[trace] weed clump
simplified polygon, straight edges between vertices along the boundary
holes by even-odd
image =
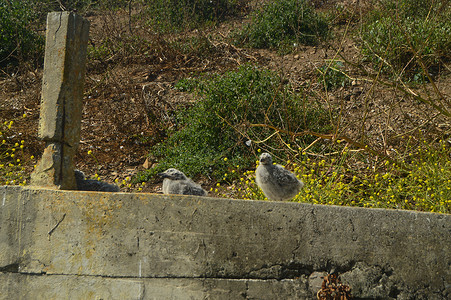
[[[369,168],[356,172],[347,166],[347,162],[355,155],[345,146],[338,157],[326,159],[313,159],[300,149],[298,158],[293,162],[287,160],[286,165],[291,169],[302,179],[305,184],[304,188],[293,201],[327,205],[341,205],[374,208],[402,209],[443,213],[451,213],[451,163],[448,159],[451,155],[451,148],[442,140],[434,146],[424,140],[419,147],[411,148],[406,156],[404,166],[393,164],[387,161],[374,168]],[[228,195],[229,191],[222,189],[214,190],[217,194],[224,196],[256,200],[267,200],[256,184],[254,171],[247,171],[240,174],[240,178],[231,184],[234,189],[233,195]]]
[[[255,12],[252,18],[252,22],[248,25],[240,32],[236,34],[236,40],[238,44],[256,48],[267,48],[278,49],[284,52],[289,51],[294,48],[298,44],[315,45],[323,38],[328,37],[329,31],[327,20],[322,16],[316,13],[310,2],[305,0],[283,0],[279,1],[272,1],[267,4],[261,9]]]
[[[192,29],[203,25],[214,24],[223,20],[228,16],[237,14],[244,5],[244,1],[240,0],[219,0],[215,1],[205,0],[157,0],[146,0],[147,13],[151,18],[150,25],[156,30],[160,32],[169,32],[180,31],[186,29]]]
[[[332,90],[349,85],[351,81],[344,72],[344,66],[343,62],[339,61],[332,61],[317,69],[318,73],[320,74],[319,81],[325,90]]]
[[[389,74],[416,81],[425,81],[427,72],[435,76],[439,71],[440,67],[444,66],[450,59],[451,39],[451,10],[446,1],[424,1],[404,0],[400,1],[384,0],[379,7],[370,13],[367,21],[362,28],[362,50],[367,59],[377,65],[382,64],[383,70]]]
[[[177,84],[177,88],[189,91],[195,91],[200,98],[195,105],[185,110],[178,115],[182,128],[172,133],[166,141],[153,149],[151,153],[153,157],[160,159],[157,167],[151,170],[141,179],[145,180],[161,170],[171,167],[179,169],[191,176],[201,173],[220,180],[231,165],[240,165],[244,168],[249,167],[254,161],[253,153],[254,143],[264,143],[270,147],[283,149],[283,140],[288,140],[289,136],[282,133],[275,135],[273,129],[255,125],[269,124],[274,127],[296,131],[307,129],[323,131],[329,130],[327,120],[328,114],[314,103],[310,103],[306,96],[295,94],[283,85],[280,77],[271,71],[248,65],[222,75],[217,75],[210,79],[202,80],[183,80]]]
[[[0,185],[26,185],[29,173],[26,167],[30,162],[34,160],[34,156],[28,157],[25,156],[24,151],[26,144],[24,140],[20,140],[13,127],[15,122],[12,120],[0,123]],[[25,113],[22,117],[26,117]]]

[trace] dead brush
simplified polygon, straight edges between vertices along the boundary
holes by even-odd
[[[327,274],[324,278],[321,289],[317,293],[317,300],[348,300],[352,299],[351,288],[347,285],[341,283],[340,277],[337,274],[333,273],[331,274]]]

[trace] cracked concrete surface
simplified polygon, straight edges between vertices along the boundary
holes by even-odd
[[[43,300],[70,294],[75,299],[311,299],[318,290],[323,274],[334,269],[341,274],[342,282],[351,286],[354,297],[369,299],[447,299],[450,295],[450,275],[451,215],[404,211],[324,206],[306,204],[220,199],[192,196],[66,191],[16,187],[0,187],[0,194],[4,200],[0,209],[0,299],[23,298],[38,293]]]

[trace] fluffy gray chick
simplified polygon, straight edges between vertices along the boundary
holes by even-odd
[[[120,190],[118,186],[116,185],[107,183],[102,181],[86,179],[85,174],[81,171],[76,169],[74,172],[75,172],[75,176],[77,187],[78,190],[87,191],[113,192],[119,192]]]
[[[268,153],[262,153],[260,157],[260,163],[256,170],[256,183],[262,190],[266,197],[270,200],[277,201],[290,200],[296,196],[304,185],[302,181],[296,178],[294,174],[287,170],[282,166],[277,164],[273,164],[271,155]]]
[[[164,172],[157,174],[161,177],[164,178],[162,188],[163,194],[174,194],[191,195],[206,196],[207,192],[198,184],[193,181],[189,178],[182,172],[174,168],[170,168]]]

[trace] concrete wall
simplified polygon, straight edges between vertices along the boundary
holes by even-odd
[[[307,204],[235,200],[188,196],[173,196],[148,194],[83,192],[0,186],[0,299],[291,299],[313,299],[322,282],[320,275],[333,269],[341,274],[342,281],[351,286],[353,297],[371,299],[449,299],[451,295],[451,215],[403,211],[311,205]]]

